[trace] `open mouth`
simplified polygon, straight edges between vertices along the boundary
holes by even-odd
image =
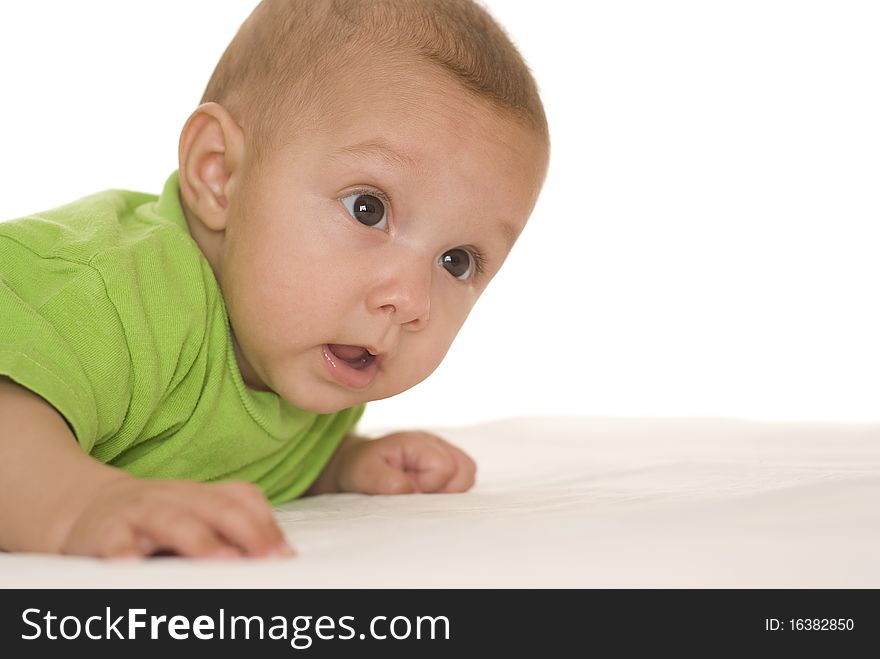
[[[370,385],[378,373],[380,357],[371,353],[368,349],[361,346],[338,344],[324,344],[322,348],[323,352],[323,360],[331,377],[337,382],[350,389],[361,390]]]
[[[376,357],[363,347],[338,344],[327,344],[327,347],[332,354],[352,367],[358,370],[362,370],[369,366]]]

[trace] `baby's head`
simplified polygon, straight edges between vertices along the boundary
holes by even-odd
[[[180,193],[190,230],[218,277],[229,315],[237,360],[249,387],[271,390],[303,409],[324,413],[395,395],[419,383],[438,366],[480,294],[499,269],[533,209],[546,172],[549,144],[546,121],[534,81],[512,44],[485,12],[467,0],[264,0],[243,25],[218,64],[201,104],[183,129],[180,142]]]

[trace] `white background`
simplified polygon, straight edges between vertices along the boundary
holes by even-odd
[[[524,53],[542,89],[554,143],[549,179],[532,220],[502,271],[484,295],[441,367],[425,383],[395,398],[370,404],[361,427],[452,425],[526,414],[585,415],[730,416],[780,420],[880,421],[880,259],[880,10],[875,2],[691,1],[545,2],[498,0],[486,3]],[[0,4],[0,218],[7,219],[111,187],[157,192],[175,166],[178,132],[198,101],[220,53],[255,4],[252,0],[155,0],[147,2],[80,1]]]

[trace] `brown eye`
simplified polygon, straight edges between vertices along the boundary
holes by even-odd
[[[378,226],[385,220],[386,210],[383,201],[375,195],[361,193],[346,196],[340,200],[349,212],[357,221],[366,226],[371,227],[384,228],[384,226]]]
[[[444,253],[440,258],[440,264],[457,279],[465,280],[470,276],[473,269],[473,259],[470,253],[463,249],[455,248]]]

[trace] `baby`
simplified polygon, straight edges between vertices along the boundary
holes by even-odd
[[[335,491],[380,494],[463,492],[474,484],[475,464],[464,452],[433,434],[411,431],[368,440],[353,433],[366,402],[390,397],[418,384],[438,366],[477,299],[501,266],[534,207],[546,173],[549,150],[547,124],[534,81],[515,48],[485,11],[468,0],[264,0],[241,27],[219,62],[201,102],[179,135],[179,166],[159,197],[114,189],[23,219],[0,223],[0,549],[114,557],[146,556],[158,553],[210,557],[292,555],[268,503]]]

